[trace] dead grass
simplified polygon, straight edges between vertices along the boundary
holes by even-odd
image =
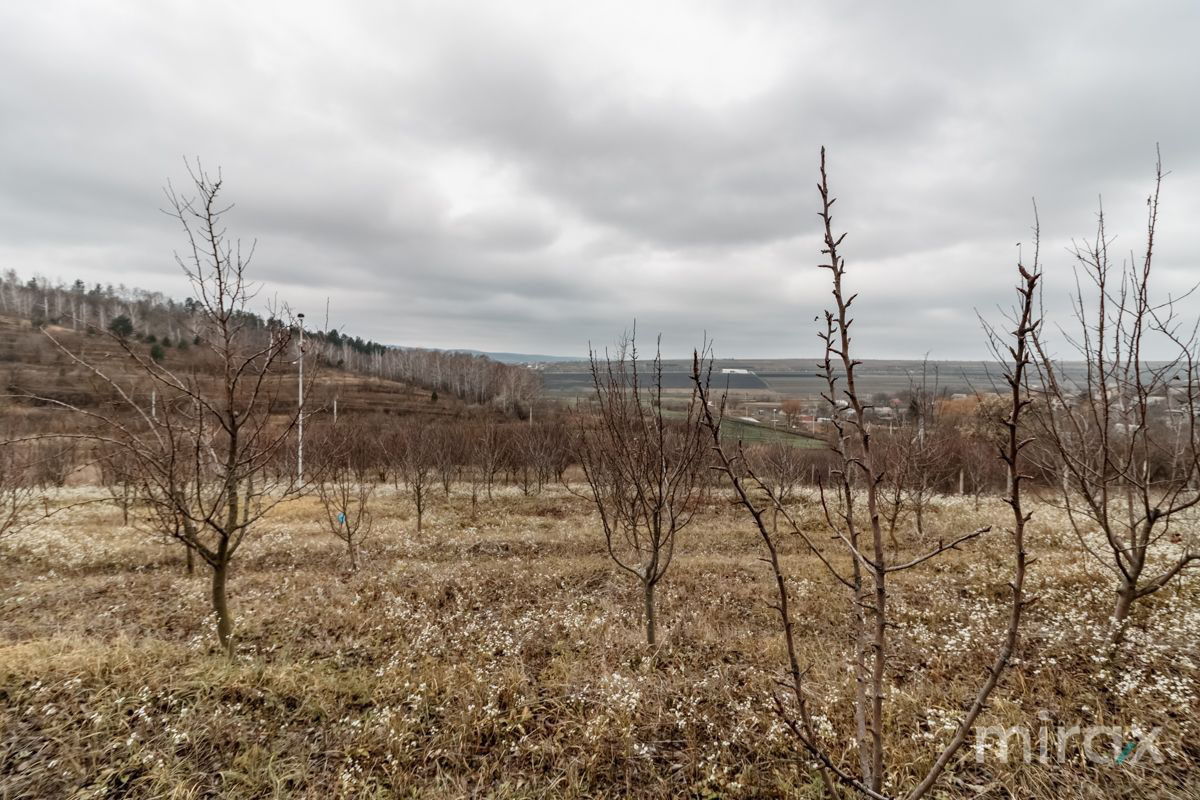
[[[10,543],[0,565],[0,798],[83,797],[818,797],[819,784],[770,710],[769,693],[784,659],[753,531],[736,511],[717,504],[687,532],[682,553],[661,590],[662,648],[650,654],[641,640],[637,588],[610,567],[590,508],[561,489],[530,498],[507,489],[472,518],[467,497],[438,498],[420,538],[407,501],[388,488],[377,499],[377,535],[363,547],[363,569],[352,575],[337,541],[323,533],[311,498],[281,506],[235,562],[230,599],[237,615],[238,659],[220,657],[207,612],[207,575],[185,576],[180,550],[119,526],[119,515],[106,505],[78,508]],[[944,797],[1196,797],[1200,728],[1200,590],[1194,577],[1148,601],[1129,640],[1111,662],[1101,648],[1110,594],[1105,578],[1083,560],[1054,511],[1039,506],[1033,529],[1031,587],[1038,594],[1015,666],[997,691],[983,724],[1120,725],[1131,735],[1162,725],[1165,763],[1088,765],[1075,747],[1064,762],[975,761],[974,738],[938,788]],[[892,712],[887,733],[893,786],[898,791],[924,771],[973,691],[1004,623],[1008,574],[1002,533],[896,581]],[[805,662],[812,664],[813,706],[835,752],[850,728],[843,595],[790,540],[785,564],[795,578]],[[939,533],[974,527],[981,516],[1003,525],[1004,507],[945,499],[930,519]]]

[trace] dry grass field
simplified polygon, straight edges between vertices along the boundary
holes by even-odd
[[[237,616],[237,658],[221,656],[207,613],[207,575],[186,576],[181,549],[120,526],[120,514],[108,503],[74,508],[6,543],[0,561],[0,798],[817,797],[820,782],[771,710],[770,691],[785,661],[758,540],[743,514],[718,499],[685,533],[678,558],[660,591],[661,647],[649,652],[640,626],[638,587],[611,566],[591,507],[559,488],[528,498],[507,488],[473,514],[465,494],[437,498],[418,537],[407,497],[386,488],[377,497],[375,538],[364,545],[362,569],[350,574],[338,541],[321,530],[317,502],[306,497],[280,507],[234,561],[230,598]],[[1103,645],[1111,592],[1104,576],[1086,560],[1058,512],[1038,505],[1032,525],[1029,588],[1039,596],[1022,631],[1019,658],[993,696],[982,724],[1027,725],[1034,733],[1033,763],[1025,764],[1017,747],[1005,763],[991,746],[978,762],[973,735],[939,784],[934,796],[998,798],[1199,797],[1200,791],[1200,583],[1195,575],[1146,600],[1128,639],[1110,659]],[[889,793],[910,785],[926,768],[972,695],[1005,625],[1008,571],[1004,533],[998,532],[894,580],[896,628],[891,634],[897,690],[889,698]],[[785,540],[814,712],[831,751],[848,761],[851,728],[844,596],[794,540]],[[1158,726],[1162,758],[1088,763],[1075,742],[1039,763],[1038,729],[1095,725],[1119,726],[1132,742]],[[947,498],[930,515],[938,534],[1006,520],[1004,505]],[[796,512],[819,530],[816,508],[801,498]],[[73,503],[93,489],[68,489],[53,502]]]

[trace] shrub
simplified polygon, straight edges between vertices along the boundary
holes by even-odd
[[[126,315],[119,315],[111,320],[108,326],[108,330],[114,335],[121,339],[124,339],[134,334],[134,327],[130,318]]]

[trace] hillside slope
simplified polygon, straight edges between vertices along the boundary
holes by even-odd
[[[35,330],[30,320],[0,315],[0,383],[4,388],[4,413],[9,425],[30,432],[47,429],[65,413],[53,400],[90,410],[102,407],[113,391],[84,365],[73,359],[71,353],[104,371],[107,376],[138,393],[151,391],[145,375],[112,337],[95,333],[82,333],[56,324]],[[473,406],[455,397],[407,382],[360,374],[310,357],[306,365],[308,379],[316,378],[307,403],[311,415],[318,418],[333,413],[335,400],[339,415],[365,415],[380,414],[422,418],[449,417],[487,418],[504,416],[491,407]],[[204,346],[180,340],[164,347],[161,339],[153,342],[133,340],[128,344],[132,351],[148,359],[157,344],[163,366],[178,374],[204,374],[211,369]],[[278,402],[289,405],[297,399],[293,392]]]

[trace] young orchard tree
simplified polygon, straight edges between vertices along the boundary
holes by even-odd
[[[513,426],[509,428],[509,447],[507,452],[510,472],[521,489],[523,495],[528,496],[534,493],[536,474],[532,460],[537,440],[537,432],[532,422],[519,426]],[[541,485],[536,488],[540,492]]]
[[[925,516],[939,483],[948,477],[947,472],[952,446],[941,427],[937,412],[938,378],[935,367],[932,387],[930,387],[927,362],[923,362],[921,383],[914,388],[910,412],[910,428],[911,438],[907,447],[912,467],[908,470],[907,501],[912,511],[918,540],[925,540]]]
[[[351,424],[336,426],[325,442],[319,462],[315,466],[315,488],[331,533],[345,544],[351,571],[357,571],[359,564],[359,549],[363,541],[370,537],[373,525],[370,507],[375,490],[375,483],[364,481],[353,465],[362,458],[358,451],[368,439],[364,431]]]
[[[22,447],[18,444],[5,443],[0,446],[0,543],[21,530],[30,522],[30,514],[36,500],[36,490],[28,465],[19,457],[19,453],[29,451],[30,447]]]
[[[393,457],[396,461],[399,473],[413,500],[417,526],[415,531],[420,534],[423,528],[423,518],[428,499],[434,485],[434,468],[436,443],[435,434],[428,425],[417,423],[410,423],[400,427],[393,433],[392,442]]]
[[[349,424],[343,438],[347,441],[346,462],[356,481],[365,483],[386,482],[386,469],[387,453],[378,435],[379,420],[370,418]]]
[[[558,419],[523,426],[515,430],[513,443],[516,456],[519,460],[519,467],[524,494],[529,494],[531,478],[535,492],[539,494],[548,483],[563,476],[569,461],[569,448],[567,431]]]
[[[448,423],[441,423],[432,430],[431,454],[434,466],[445,497],[449,498],[454,484],[461,472],[463,463],[463,437],[460,429]]]
[[[477,431],[473,441],[473,455],[474,469],[483,481],[488,499],[493,499],[493,487],[506,457],[506,441],[502,431],[494,422],[486,422]],[[474,509],[476,502],[476,489],[473,483],[472,505]]]
[[[462,429],[462,442],[463,472],[466,477],[470,491],[472,516],[477,513],[480,493],[484,485],[484,477],[482,465],[482,446],[481,438],[484,433],[485,425],[471,425]]]
[[[912,445],[914,438],[906,427],[874,434],[874,443],[877,457],[885,467],[878,489],[879,513],[886,528],[888,540],[893,548],[901,548],[896,533],[911,511],[908,492],[915,460]]]
[[[123,525],[130,526],[130,511],[136,501],[137,477],[136,462],[122,446],[107,445],[101,449],[98,459],[102,483],[113,501],[121,509]]]
[[[62,437],[87,439],[124,452],[135,470],[138,496],[148,507],[147,517],[194,552],[211,569],[211,601],[221,648],[231,657],[234,652],[233,616],[228,603],[228,581],[235,556],[271,508],[298,492],[294,469],[274,475],[267,468],[284,449],[295,445],[291,435],[301,410],[291,398],[296,390],[294,328],[286,309],[272,309],[271,317],[280,322],[265,330],[255,324],[257,318],[247,309],[257,290],[246,275],[254,251],[229,238],[222,218],[229,208],[221,199],[222,179],[197,167],[189,169],[189,195],[167,186],[168,213],[180,223],[188,246],[175,259],[189,280],[195,296],[192,335],[201,337],[205,353],[186,375],[149,358],[136,343],[116,332],[110,334],[137,379],[137,386],[103,364],[75,353],[44,330],[58,348],[109,388],[116,399],[116,410],[95,411],[46,397],[43,401],[91,419],[96,430]],[[147,404],[153,390],[154,410]]]
[[[768,483],[781,504],[786,504],[793,498],[797,487],[809,471],[809,465],[806,461],[800,447],[784,442],[754,445],[747,450],[747,460],[762,479]],[[772,526],[777,529],[778,521],[778,513],[773,511]]]
[[[559,417],[551,423],[543,426],[544,445],[540,452],[539,468],[544,472],[544,482],[548,483],[552,480],[565,485],[567,471],[573,464],[573,455],[571,449],[571,431],[565,420]]]
[[[818,546],[819,537],[799,524],[741,449],[728,453],[720,438],[725,399],[714,407],[701,361],[702,350],[694,358],[693,375],[711,446],[720,468],[733,486],[736,499],[754,520],[774,578],[776,603],[787,651],[787,696],[775,696],[776,709],[809,758],[815,759],[827,795],[840,798],[842,788],[878,800],[883,800],[887,765],[884,734],[885,700],[896,687],[889,684],[889,632],[896,624],[889,617],[888,576],[911,569],[989,530],[981,527],[906,560],[890,562],[880,518],[878,490],[884,478],[856,383],[857,360],[852,356],[849,310],[855,296],[845,293],[845,264],[838,250],[846,236],[833,234],[830,196],[822,148],[820,182],[826,265],[832,276],[834,309],[826,313],[824,369],[836,433],[834,447],[840,461],[833,471],[838,498],[829,498],[823,485],[821,491],[827,529],[833,534],[833,548]],[[847,611],[853,632],[850,659],[853,684],[850,693],[855,723],[852,742],[826,746],[817,730],[808,707],[807,666],[801,665],[796,642],[797,615],[780,560],[776,534],[766,518],[767,507],[773,509],[848,595]],[[1023,611],[1028,602],[1023,593],[1025,570],[1024,530],[1029,518],[1022,505],[1022,451],[1028,443],[1017,434],[1028,404],[1027,377],[1030,336],[1037,326],[1034,316],[1034,296],[1038,275],[1036,264],[1031,272],[1019,266],[1021,276],[1011,341],[1005,341],[1005,374],[1011,389],[1006,445],[1000,455],[1013,477],[1009,500],[1013,513],[1013,558],[1012,601],[1008,622],[996,655],[949,742],[938,752],[922,778],[900,796],[913,800],[927,795],[963,744],[1001,676],[1015,648]],[[857,753],[857,769],[845,766],[839,753]]]
[[[185,569],[188,576],[195,575],[195,549],[189,544],[184,527],[184,518],[175,505],[163,503],[148,503],[139,508],[139,514],[132,518],[134,526],[142,529],[151,536],[164,538],[169,542],[177,543],[183,546],[185,558]]]
[[[925,540],[925,515],[940,483],[947,478],[947,470],[951,468],[954,439],[939,423],[937,412],[937,375],[934,369],[934,384],[930,386],[928,362],[923,362],[920,380],[910,376],[909,403],[906,423],[890,429],[886,434],[874,436],[875,457],[882,477],[878,491],[879,511],[884,521],[889,542],[894,547],[900,547],[896,534],[900,524],[911,516],[918,541]],[[988,458],[994,460],[994,452],[989,451]]]
[[[596,413],[577,415],[576,457],[586,477],[587,495],[595,503],[603,527],[607,550],[614,563],[641,583],[647,644],[657,644],[655,591],[671,565],[679,533],[691,522],[706,490],[704,450],[698,392],[692,391],[685,411],[676,419],[663,410],[663,373],[661,355],[658,349],[648,369],[639,361],[635,333],[621,340],[613,357],[588,350]]]
[[[64,486],[69,476],[77,467],[76,457],[78,452],[77,442],[63,437],[46,436],[36,443],[36,455],[32,463],[37,483],[44,488],[54,487],[59,488]]]
[[[1180,517],[1200,501],[1200,379],[1195,322],[1185,323],[1176,310],[1177,298],[1155,299],[1151,284],[1163,171],[1159,159],[1152,194],[1148,197],[1145,249],[1118,267],[1113,265],[1105,217],[1101,208],[1094,239],[1074,245],[1076,268],[1092,289],[1085,295],[1081,285],[1074,298],[1074,328],[1069,337],[1071,357],[1087,365],[1082,378],[1076,383],[1063,362],[1050,356],[1050,345],[1040,336],[1037,341],[1038,367],[1045,394],[1037,415],[1038,431],[1051,455],[1044,470],[1060,475],[1060,502],[1084,551],[1114,577],[1116,598],[1112,614],[1112,642],[1122,641],[1134,603],[1161,589],[1189,566],[1200,561],[1200,536]]]
[[[770,481],[774,492],[781,502],[787,503],[793,496],[802,479],[807,475],[809,466],[801,448],[786,442],[775,442],[752,446],[748,451],[748,458],[762,477]]]

